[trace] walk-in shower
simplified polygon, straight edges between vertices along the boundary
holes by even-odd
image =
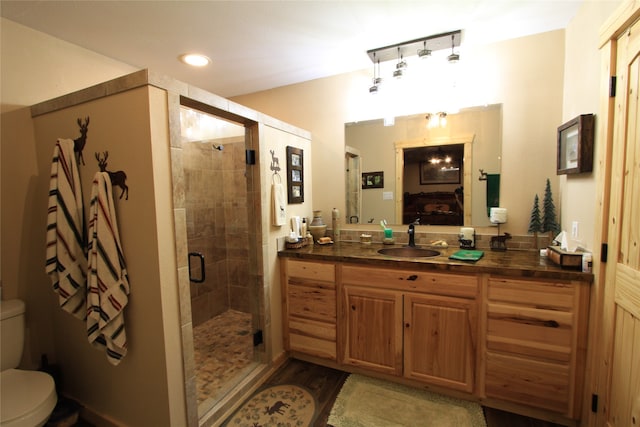
[[[190,303],[193,333],[193,354],[195,365],[198,412],[201,416],[232,390],[257,366],[262,357],[260,315],[260,292],[257,279],[258,261],[255,221],[250,222],[249,215],[254,205],[254,196],[260,192],[254,188],[252,165],[247,165],[246,156],[251,134],[244,126],[182,105],[180,110],[181,144],[181,160],[178,172],[184,181],[184,191],[186,215],[186,236],[190,281]]]

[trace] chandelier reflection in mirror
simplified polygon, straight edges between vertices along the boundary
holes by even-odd
[[[393,60],[397,60],[392,76],[397,79],[402,78],[407,72],[409,64],[405,58],[415,56],[421,60],[432,58],[432,53],[438,51],[451,49],[451,53],[446,58],[449,63],[455,63],[459,61],[461,55],[454,50],[461,45],[462,30],[457,30],[451,32],[443,33],[420,38],[384,47],[368,50],[367,53],[372,61],[374,66],[373,84],[369,89],[369,93],[374,94],[378,93],[383,80],[380,74],[380,63]]]

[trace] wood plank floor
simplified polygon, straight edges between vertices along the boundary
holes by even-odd
[[[341,371],[294,359],[290,359],[266,381],[265,386],[284,384],[295,384],[303,386],[309,390],[315,397],[319,406],[319,414],[313,427],[325,427],[333,404],[344,382],[349,374]],[[556,424],[530,418],[490,408],[484,408],[487,427],[563,427]]]

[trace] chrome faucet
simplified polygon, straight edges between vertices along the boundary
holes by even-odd
[[[408,246],[411,247],[415,247],[415,226],[412,222],[411,224],[409,224],[408,232],[409,236],[409,241]]]

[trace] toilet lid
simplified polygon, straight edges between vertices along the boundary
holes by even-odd
[[[3,424],[30,414],[31,412],[35,416],[41,413],[45,420],[53,410],[55,406],[57,399],[54,382],[51,376],[43,372],[14,369],[9,369],[1,372],[0,383],[1,391],[0,396],[1,418],[0,422]]]

